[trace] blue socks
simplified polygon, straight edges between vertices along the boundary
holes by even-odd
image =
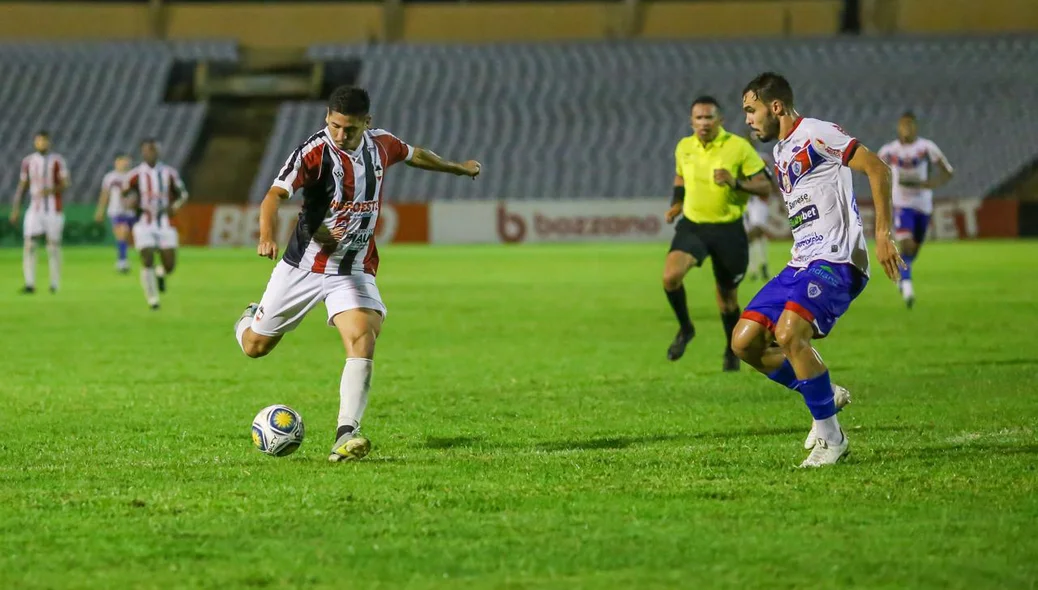
[[[824,420],[833,416],[838,412],[835,404],[829,372],[828,371],[809,379],[798,381],[795,389],[801,393],[807,406],[815,420]]]
[[[118,261],[122,262],[126,261],[127,257],[128,243],[124,240],[117,240]]]
[[[782,366],[778,369],[767,375],[769,379],[785,387],[796,391],[799,383],[794,371],[789,361],[785,360]]]
[[[902,258],[905,263],[906,267],[905,269],[901,270],[901,280],[912,280],[912,266],[915,257],[907,255],[902,255]]]

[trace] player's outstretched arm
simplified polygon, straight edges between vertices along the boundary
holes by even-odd
[[[269,189],[260,206],[259,227],[260,235],[257,250],[258,255],[273,260],[277,258],[278,252],[278,246],[275,239],[276,233],[277,213],[281,200],[286,199],[291,195],[285,190],[276,186]]]
[[[869,179],[875,212],[875,233],[877,258],[889,278],[896,281],[900,278],[900,270],[906,268],[894,241],[892,231],[892,213],[891,172],[889,167],[872,152],[859,144],[847,164],[853,170],[865,173]]]
[[[94,218],[96,223],[101,223],[104,219],[104,214],[107,208],[110,190],[108,186],[102,186],[99,196],[98,205],[96,209]]]
[[[481,165],[478,161],[470,160],[463,163],[459,163],[444,159],[430,150],[419,147],[415,147],[413,157],[406,163],[410,166],[425,170],[450,173],[461,176],[462,175],[474,178],[478,176],[481,170]]]

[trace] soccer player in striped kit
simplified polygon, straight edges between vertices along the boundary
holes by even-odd
[[[45,131],[39,131],[34,138],[35,152],[25,157],[21,164],[20,179],[14,197],[10,220],[13,225],[17,224],[21,211],[21,199],[27,188],[31,197],[23,225],[24,246],[23,255],[24,293],[31,294],[35,292],[36,242],[41,236],[46,238],[51,293],[56,293],[60,285],[61,265],[61,254],[60,250],[64,225],[64,215],[62,211],[62,196],[70,184],[69,171],[64,158],[59,154],[52,152],[49,134]]]
[[[318,303],[325,302],[329,325],[338,328],[347,356],[340,383],[340,404],[336,435],[328,461],[348,461],[363,458],[370,451],[370,442],[357,434],[366,405],[372,373],[375,342],[387,313],[374,279],[380,262],[374,232],[382,201],[384,171],[401,161],[413,167],[475,178],[482,166],[474,160],[458,163],[442,159],[431,151],[405,143],[385,130],[371,128],[370,98],[364,89],[341,85],[329,97],[325,128],[306,139],[288,158],[261,204],[258,255],[275,260],[279,247],[275,240],[278,203],[297,195],[303,202],[297,225],[281,260],[276,264],[259,304],[250,303],[234,327],[236,339],[246,356],[257,358],[269,354],[287,332],[291,332]]]
[[[160,304],[160,292],[165,291],[165,277],[174,270],[176,259],[176,249],[179,244],[178,235],[170,220],[188,199],[188,192],[177,170],[159,160],[159,146],[156,139],[144,139],[141,145],[142,163],[130,171],[126,184],[124,195],[135,198],[138,215],[132,231],[135,246],[140,253],[142,265],[141,280],[148,304],[152,309],[157,310]],[[157,249],[162,263],[156,268],[154,257]]]

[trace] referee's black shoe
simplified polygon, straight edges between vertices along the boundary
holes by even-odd
[[[667,351],[667,358],[671,361],[676,361],[682,357],[688,344],[695,337],[695,331],[693,327],[692,331],[686,332],[680,329],[674,339]]]
[[[740,360],[729,347],[724,353],[723,372],[736,372],[740,370]]]

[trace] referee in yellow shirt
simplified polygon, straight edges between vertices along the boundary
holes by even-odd
[[[692,103],[690,120],[693,134],[681,140],[675,149],[676,171],[672,204],[666,216],[668,224],[680,216],[666,261],[663,278],[665,292],[681,327],[668,350],[668,359],[674,361],[682,357],[687,345],[696,334],[689,316],[683,280],[690,269],[700,266],[708,257],[712,257],[718,304],[728,345],[724,351],[724,371],[738,371],[740,360],[730,351],[732,332],[740,316],[737,289],[747,270],[749,249],[742,218],[750,193],[766,197],[772,192],[772,182],[764,163],[748,140],[724,130],[719,105],[713,97],[701,96]]]

